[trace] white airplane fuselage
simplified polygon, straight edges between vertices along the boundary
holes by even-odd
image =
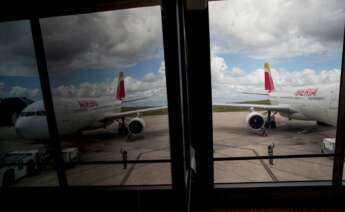
[[[297,88],[289,90],[283,91],[272,91],[269,95],[269,99],[272,105],[284,105],[288,106],[294,110],[294,113],[284,113],[280,112],[281,115],[288,118],[300,120],[313,120],[331,125],[336,127],[337,121],[338,106],[339,90],[339,84],[333,84],[325,86],[313,86],[301,88]]]
[[[103,98],[85,99],[74,99],[54,98],[54,108],[59,134],[63,136],[73,134],[88,129],[94,129],[104,127],[112,123],[113,122],[106,123],[100,122],[105,116],[121,112],[122,101],[113,98],[101,97]],[[43,101],[41,100],[30,105],[22,111],[15,124],[16,132],[22,137],[29,139],[33,139],[42,140],[49,139],[49,134]]]

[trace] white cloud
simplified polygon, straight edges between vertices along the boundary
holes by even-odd
[[[215,1],[209,3],[210,18],[211,48],[214,53],[221,52],[226,52],[243,53],[255,58],[280,58],[297,56],[311,54],[315,53],[320,54],[341,50],[342,36],[345,19],[345,5],[343,0],[332,0],[328,1],[318,0],[301,1],[297,0],[262,0],[258,1],[254,0],[229,0],[225,1]]]
[[[41,98],[41,93],[40,89],[30,89],[19,86],[13,86],[9,92],[8,96],[14,97],[12,96],[19,97],[26,97],[30,99],[37,99]]]
[[[93,83],[85,82],[79,85],[78,87],[73,85],[68,86],[62,85],[57,87],[53,89],[53,95],[56,97],[65,97],[67,98],[72,97],[70,98],[77,97],[98,97],[108,95],[114,95],[114,87],[115,79],[114,82]]]
[[[264,91],[264,71],[260,68],[247,72],[245,72],[238,68],[230,68],[222,57],[211,55],[212,92],[213,98],[215,102],[224,101],[234,101],[256,99],[260,97],[251,95],[250,96],[241,94],[240,91]],[[338,69],[324,70],[317,72],[311,69],[306,69],[298,71],[290,71],[283,69],[273,67],[271,70],[273,80],[276,88],[280,88],[295,87],[313,85],[321,85],[327,82],[327,84],[334,83],[338,83],[340,79],[340,70]]]
[[[160,104],[166,102],[166,93],[165,70],[165,65],[163,61],[160,67],[157,72],[151,72],[145,75],[142,80],[139,80],[129,76],[125,76],[125,82],[126,96],[127,98],[148,97],[146,104],[148,104],[151,102],[156,102]],[[107,95],[115,95],[115,89],[117,86],[117,78],[112,81],[101,83],[93,83],[85,82],[78,86],[68,86],[62,85],[57,87],[53,89],[53,95],[56,97],[65,97],[69,98],[78,97],[99,97]]]
[[[239,91],[264,91],[264,73],[262,68],[258,68],[250,71],[244,71],[237,67],[229,67],[223,58],[213,54],[211,58],[212,80],[212,94],[215,102],[239,101],[243,100],[267,98],[262,96],[244,95]],[[142,80],[127,76],[125,78],[126,95],[128,98],[149,97],[144,102],[145,105],[160,105],[166,103],[166,92],[165,67],[163,61],[158,71],[149,73],[144,76]],[[271,71],[276,88],[295,87],[309,85],[323,84],[324,82],[331,83],[339,82],[340,74],[340,69],[324,70],[317,72],[311,69],[291,71],[276,67],[272,67]],[[83,83],[79,86],[60,86],[53,89],[54,96],[59,97],[98,97],[106,95],[114,95],[117,83],[117,79],[113,79],[115,80],[102,83]]]

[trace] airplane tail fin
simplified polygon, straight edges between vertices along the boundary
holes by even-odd
[[[125,97],[125,87],[124,78],[124,74],[123,72],[119,72],[118,79],[118,81],[116,93],[116,99],[121,100],[123,100]]]
[[[265,63],[264,66],[264,71],[265,87],[265,91],[266,89],[269,93],[271,92],[275,89],[271,73],[270,69],[270,65],[267,63]]]

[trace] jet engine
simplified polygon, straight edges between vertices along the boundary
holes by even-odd
[[[257,112],[253,111],[254,112],[251,112],[247,115],[246,120],[247,126],[252,129],[259,129],[263,127],[265,123],[265,120],[263,115]]]
[[[128,122],[128,130],[130,134],[135,135],[141,134],[144,130],[146,124],[144,120],[145,119],[143,119],[139,117],[136,117],[132,119]]]

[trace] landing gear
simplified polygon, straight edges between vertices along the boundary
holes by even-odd
[[[268,111],[267,116],[267,118],[265,124],[265,128],[268,128],[275,129],[276,127],[275,115],[276,113],[272,115],[271,116],[271,111]]]
[[[126,118],[122,117],[120,123],[119,121],[119,126],[118,131],[119,135],[128,135],[128,131],[129,132],[127,127],[126,124],[125,119]]]

